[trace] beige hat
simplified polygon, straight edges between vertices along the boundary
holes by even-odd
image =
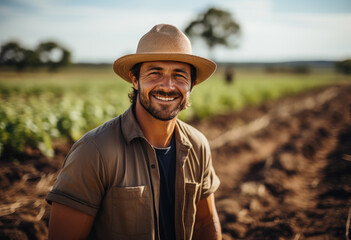
[[[216,69],[216,64],[212,61],[208,59],[193,55],[192,54],[191,44],[188,38],[175,26],[164,24],[160,24],[155,26],[140,39],[136,53],[123,56],[115,61],[113,66],[114,72],[125,80],[131,82],[129,75],[130,69],[136,64],[141,62],[158,61],[174,61],[188,63],[194,66],[197,71],[197,84],[198,84],[210,77]]]

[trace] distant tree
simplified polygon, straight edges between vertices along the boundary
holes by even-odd
[[[49,66],[49,69],[55,71],[59,67],[61,67],[69,64],[70,62],[70,52],[55,42],[51,41],[48,42],[40,43],[36,50],[37,53],[42,64],[45,65]]]
[[[22,60],[23,58],[23,54],[22,49],[18,43],[16,42],[9,42],[1,46],[0,60],[1,64],[8,65],[10,65]]]
[[[338,72],[344,74],[351,74],[351,59],[346,59],[348,60],[340,61],[335,63],[335,67],[337,71]]]
[[[215,46],[222,45],[226,47],[231,48],[237,47],[240,34],[240,26],[233,18],[231,13],[227,11],[215,8],[210,8],[203,13],[200,13],[185,29],[185,33],[191,38],[199,38],[204,40],[209,49],[210,55],[212,55],[212,52]]]
[[[13,66],[18,70],[22,70],[26,67],[25,63],[26,61],[25,59],[27,55],[25,49],[20,46],[20,44],[14,41],[12,41],[5,44],[1,46],[0,61],[1,65],[9,66]]]
[[[40,67],[41,63],[37,52],[32,50],[24,49],[24,57],[25,55],[24,61],[24,65],[30,67]]]

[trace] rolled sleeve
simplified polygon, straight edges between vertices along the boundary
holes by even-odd
[[[201,197],[199,198],[203,199],[207,198],[210,194],[214,193],[218,188],[220,184],[220,180],[216,174],[212,164],[212,158],[210,150],[210,148],[207,141],[205,141],[206,144],[204,158],[206,159],[202,185],[202,190]]]
[[[54,202],[60,203],[86,213],[90,215],[95,216],[99,208],[101,200],[104,194],[104,180],[105,178],[103,162],[99,152],[95,144],[92,140],[82,140],[75,144],[70,152],[67,156],[63,167],[60,172],[53,188],[46,198],[49,203]]]

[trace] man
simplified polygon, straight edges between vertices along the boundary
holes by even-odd
[[[221,239],[221,231],[213,195],[220,183],[213,169],[208,142],[202,134],[190,126],[177,119],[179,112],[187,106],[192,87],[207,79],[216,69],[215,63],[207,59],[192,55],[190,41],[179,29],[171,25],[160,24],[151,29],[139,42],[136,54],[125,55],[114,62],[114,71],[125,80],[132,83],[134,90],[132,97],[132,106],[122,115],[89,132],[73,146],[66,158],[64,165],[52,190],[47,197],[47,201],[52,204],[49,226],[49,239],[167,239]]]

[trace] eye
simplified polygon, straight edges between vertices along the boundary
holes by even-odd
[[[186,76],[185,76],[181,74],[176,74],[174,75],[178,78],[186,79]]]
[[[158,72],[153,72],[149,73],[149,75],[160,75],[160,73]]]

